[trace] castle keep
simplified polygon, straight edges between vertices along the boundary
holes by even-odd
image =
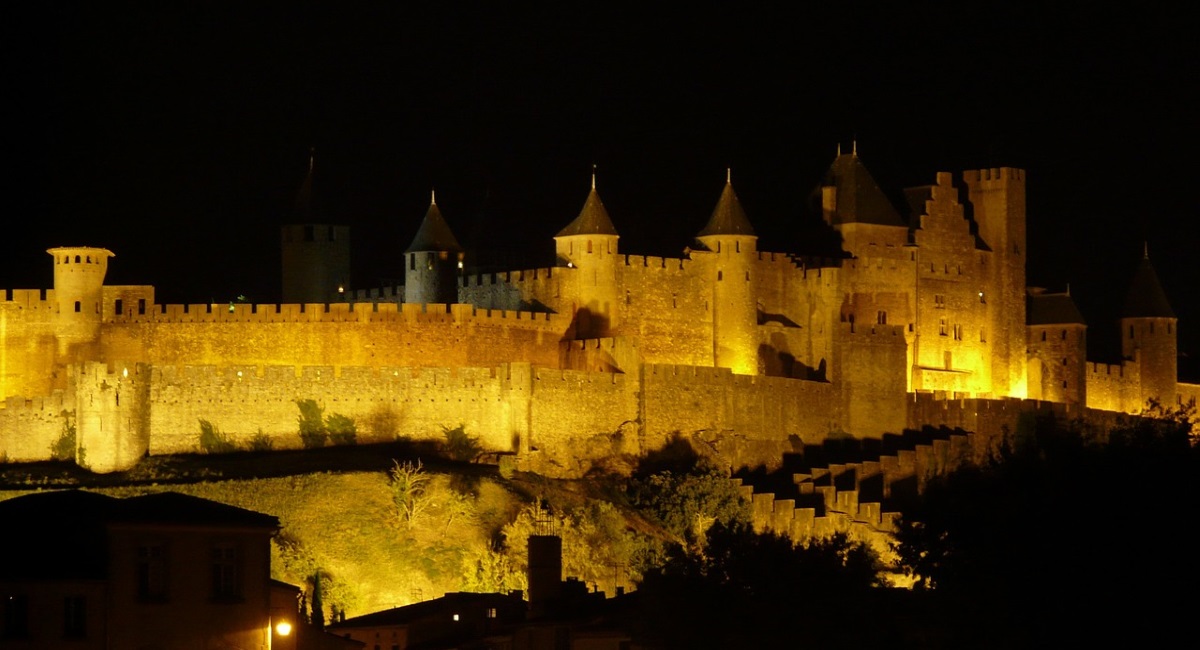
[[[463,273],[464,252],[434,200],[404,258],[404,287],[354,293],[348,286],[348,232],[341,226],[299,224],[282,229],[284,304],[157,304],[153,287],[104,285],[112,251],[94,247],[51,248],[54,288],[5,290],[0,310],[0,457],[12,462],[46,459],[72,428],[76,461],[100,472],[129,468],[145,455],[197,451],[200,419],[211,423],[237,443],[264,436],[277,448],[298,447],[296,400],[310,400],[356,421],[359,442],[442,436],[443,429],[461,425],[490,451],[514,453],[521,467],[569,477],[620,454],[644,454],[679,434],[705,444],[733,466],[771,464],[798,443],[818,444],[831,436],[873,438],[924,425],[969,422],[978,429],[997,429],[1019,415],[1021,405],[1052,401],[1071,414],[1092,410],[1139,412],[1151,398],[1169,406],[1196,398],[1200,387],[1176,380],[1176,319],[1147,259],[1138,270],[1120,322],[1124,360],[1115,365],[1087,361],[1086,325],[1068,294],[1026,288],[1025,172],[1012,167],[937,174],[930,185],[906,189],[902,206],[889,199],[854,152],[837,156],[812,196],[828,225],[841,235],[844,257],[820,259],[758,249],[752,215],[746,215],[728,176],[710,217],[677,259],[626,254],[594,181],[579,214],[554,235],[555,266],[476,275]]]

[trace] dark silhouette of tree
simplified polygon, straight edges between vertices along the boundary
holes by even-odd
[[[954,648],[1040,648],[1068,638],[1072,647],[1091,642],[1113,643],[1119,641],[1156,645],[1189,626],[1195,599],[1187,595],[1200,576],[1190,524],[1200,489],[1200,458],[1189,440],[1189,427],[1184,420],[1132,420],[1104,433],[1074,423],[1041,416],[983,466],[960,470],[930,484],[921,500],[906,512],[900,526],[898,550],[905,568],[920,578],[918,588],[930,591],[931,620],[943,620]]]
[[[792,647],[825,648],[861,648],[886,643],[891,647],[904,647],[903,638],[884,611],[885,590],[878,587],[876,560],[868,549],[839,536],[798,548],[789,538],[774,534],[754,532],[749,525],[737,521],[729,524],[716,523],[708,532],[704,553],[689,552],[682,546],[674,547],[663,567],[647,573],[638,591],[643,607],[640,632],[650,641],[669,648]]]

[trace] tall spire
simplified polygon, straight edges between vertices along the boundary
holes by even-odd
[[[578,216],[558,233],[555,237],[596,234],[603,235],[614,235],[618,234],[599,196],[595,186],[595,164],[593,170],[591,180],[591,188],[581,211]]]
[[[727,167],[726,183],[715,207],[706,226],[696,237],[702,237],[716,235],[733,235],[756,236],[754,230],[747,217],[733,188],[731,181],[731,169]]]
[[[443,217],[436,203],[433,190],[431,190],[431,201],[425,216],[412,242],[404,253],[423,252],[462,252],[463,250]]]
[[[1148,258],[1148,249],[1144,244],[1144,257],[1139,263],[1129,287],[1121,313],[1121,318],[1159,317],[1170,318],[1176,317],[1163,290],[1156,273]]]

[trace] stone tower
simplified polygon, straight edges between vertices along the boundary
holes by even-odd
[[[979,236],[992,251],[992,260],[988,273],[984,298],[988,306],[988,331],[991,361],[992,392],[997,395],[1024,395],[1026,386],[1025,351],[1026,337],[1026,195],[1024,170],[1012,168],[966,170],[963,175]]]
[[[404,303],[431,303],[452,304],[458,302],[458,278],[464,257],[463,250],[441,214],[434,195],[431,191],[431,202],[422,222],[412,242],[405,251],[405,278]]]
[[[83,349],[96,342],[99,336],[103,307],[103,284],[107,269],[107,260],[115,255],[107,249],[88,247],[60,247],[46,250],[54,259],[54,274],[55,328],[58,344],[58,353],[67,363],[87,358]]]
[[[1087,401],[1086,382],[1087,325],[1081,313],[1068,292],[1060,293],[1049,293],[1040,288],[1029,288],[1027,306],[1028,327],[1027,332],[1028,367],[1027,398],[1086,406]]]
[[[726,183],[707,224],[696,236],[697,243],[708,253],[699,257],[710,261],[709,273],[713,288],[712,316],[713,330],[712,335],[714,365],[731,369],[737,374],[758,374],[757,305],[754,274],[757,238],[734,190],[728,172]]]
[[[293,304],[336,302],[350,291],[350,246],[348,226],[314,222],[320,218],[314,206],[313,187],[314,157],[310,154],[308,171],[297,195],[292,223],[281,227],[282,302]]]
[[[564,284],[574,298],[575,338],[580,339],[610,336],[617,329],[620,319],[618,268],[618,234],[596,190],[595,174],[593,172],[591,188],[579,215],[555,236],[556,265],[568,269]]]
[[[1123,355],[1138,367],[1140,382],[1139,405],[1129,405],[1144,409],[1148,400],[1156,398],[1164,407],[1173,407],[1176,401],[1178,356],[1176,324],[1177,320],[1148,257],[1147,250],[1136,269],[1121,311],[1120,325]]]

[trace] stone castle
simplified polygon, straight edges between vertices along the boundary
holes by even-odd
[[[826,223],[842,237],[842,257],[818,258],[758,250],[752,215],[745,214],[728,176],[710,217],[678,259],[625,254],[593,180],[580,213],[554,236],[554,266],[475,275],[464,272],[464,252],[433,199],[404,258],[404,286],[357,292],[349,287],[349,238],[346,226],[301,223],[282,227],[283,304],[157,304],[153,286],[113,286],[103,283],[112,252],[98,247],[52,247],[53,288],[6,290],[0,308],[0,458],[13,462],[45,460],[66,443],[79,463],[99,473],[130,468],[144,456],[197,451],[201,419],[240,444],[266,439],[277,449],[299,447],[297,400],[309,400],[356,421],[360,444],[402,437],[440,439],[445,429],[461,426],[489,451],[515,456],[517,466],[557,476],[577,476],[614,458],[638,456],[681,435],[705,446],[734,467],[778,464],[783,452],[835,438],[872,439],[924,426],[946,426],[993,434],[1013,425],[1022,412],[1050,405],[1062,413],[1139,412],[1152,400],[1169,406],[1197,399],[1200,386],[1177,381],[1177,321],[1147,258],[1135,273],[1120,323],[1124,359],[1116,365],[1087,361],[1086,326],[1070,295],[1026,287],[1026,172],[1008,167],[936,174],[933,184],[903,190],[903,201],[891,201],[854,152],[838,154],[812,196]]]

